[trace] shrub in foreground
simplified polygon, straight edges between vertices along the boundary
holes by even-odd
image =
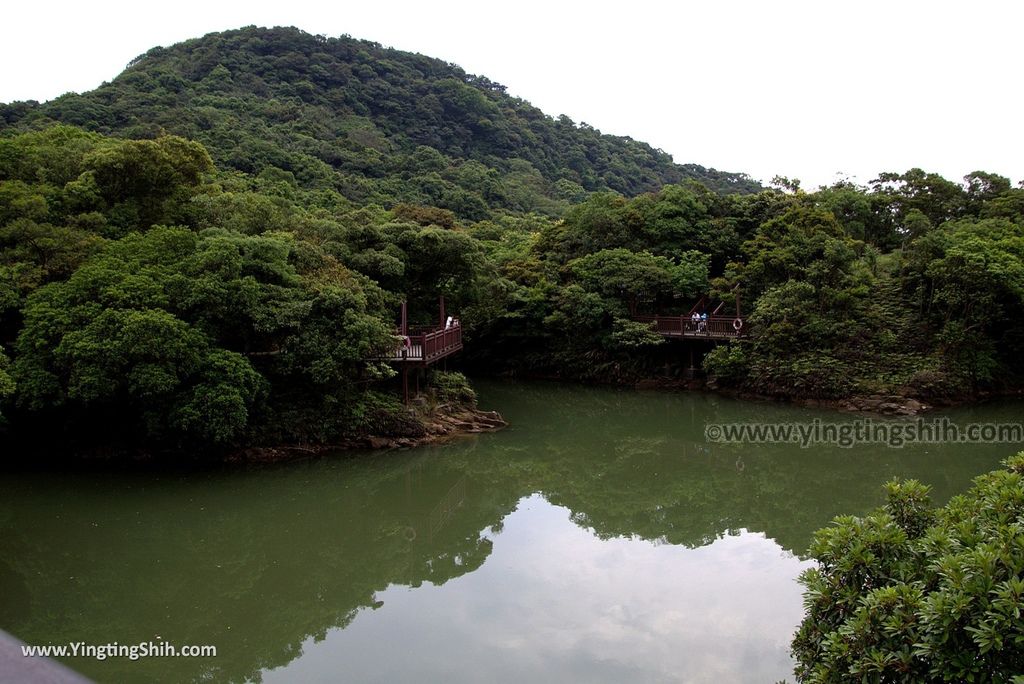
[[[931,508],[927,487],[915,481],[887,483],[888,504],[865,517],[839,516],[830,527],[817,531],[810,551],[819,566],[803,573],[805,617],[792,642],[798,682],[1024,682],[1024,537],[1024,456],[1023,452],[1005,461],[1007,468],[977,477],[970,491],[951,500],[944,508]]]

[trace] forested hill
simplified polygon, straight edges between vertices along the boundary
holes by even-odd
[[[395,352],[394,322],[404,300],[414,324],[433,322],[439,295],[464,324],[463,365],[482,370],[612,382],[684,377],[688,358],[635,316],[643,312],[682,315],[704,293],[732,306],[740,295],[750,334],[710,352],[702,362],[716,386],[766,396],[802,399],[911,398],[935,404],[1024,389],[1024,188],[999,175],[975,170],[958,183],[918,168],[882,173],[866,187],[843,182],[808,194],[793,184],[752,193],[717,193],[681,177],[688,171],[639,143],[551,119],[492,84],[438,61],[344,38],[330,41],[289,29],[245,29],[149,52],[112,83],[87,94],[3,107],[0,137],[0,431],[31,444],[48,435],[105,449],[112,434],[130,448],[196,451],[254,445],[329,443],[364,434],[412,434],[407,414],[389,385],[396,371],[378,360]],[[431,379],[434,397],[471,396],[461,379]]]
[[[471,75],[451,63],[347,37],[328,38],[292,28],[248,28],[209,35],[166,48],[158,47],[135,59],[119,77],[89,93],[65,95],[50,102],[0,105],[0,128],[30,129],[55,121],[128,138],[153,138],[165,131],[204,143],[217,165],[255,175],[273,167],[293,174],[303,187],[336,189],[357,204],[405,202],[441,206],[470,221],[484,218],[490,208],[558,214],[589,191],[612,190],[630,197],[691,178],[718,192],[757,192],[759,184],[743,174],[721,172],[692,164],[674,164],[670,155],[631,138],[611,136],[564,116],[554,119],[485,77]]]

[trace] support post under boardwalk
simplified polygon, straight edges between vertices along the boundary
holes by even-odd
[[[403,390],[403,400],[405,405],[408,406],[409,404],[409,394],[408,371],[408,364],[403,364],[402,374]]]

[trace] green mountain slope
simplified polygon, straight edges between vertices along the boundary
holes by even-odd
[[[449,208],[465,219],[481,219],[490,208],[558,214],[589,191],[610,190],[631,196],[692,178],[719,192],[757,192],[761,186],[743,174],[726,173],[691,164],[678,166],[666,153],[629,138],[606,135],[566,117],[552,118],[523,100],[508,95],[502,86],[442,61],[347,37],[325,38],[293,29],[248,27],[154,49],[134,60],[119,77],[89,93],[65,95],[50,102],[0,105],[0,128],[34,129],[54,120],[129,138],[152,138],[164,131],[203,142],[220,168],[232,168],[255,175],[273,167],[294,175],[301,186],[334,188],[356,203],[420,203]]]

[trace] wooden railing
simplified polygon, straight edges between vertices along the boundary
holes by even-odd
[[[456,322],[451,327],[412,331],[406,338],[398,334],[399,339],[398,346],[391,360],[429,363],[433,360],[446,356],[462,348],[462,334],[461,325]]]
[[[660,334],[671,337],[677,337],[717,339],[733,339],[746,334],[746,322],[741,318],[726,316],[710,316],[706,320],[694,321],[689,315],[667,316],[652,316],[636,316],[634,320],[651,324],[654,329]]]
[[[449,328],[439,329],[423,335],[423,352],[424,360],[428,361],[435,357],[443,356],[462,347],[462,336],[461,325],[455,324]]]

